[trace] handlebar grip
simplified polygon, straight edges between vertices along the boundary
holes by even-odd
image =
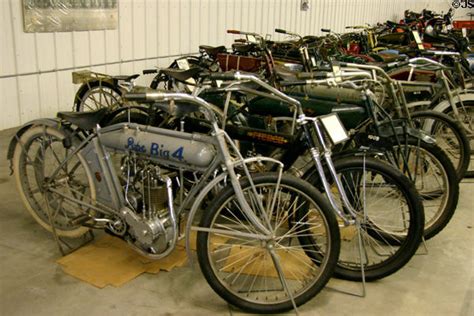
[[[398,63],[398,67],[402,67],[410,64],[410,62],[408,59],[407,61],[403,61]]]
[[[125,99],[129,101],[137,101],[142,102],[147,100],[147,94],[145,93],[127,93],[122,97]]]
[[[407,65],[410,64],[410,61],[403,61],[401,62],[395,62],[389,63],[385,66],[388,68],[402,67]]]
[[[235,73],[233,72],[215,72],[209,74],[209,78],[213,80],[222,80],[224,81],[235,80]]]
[[[238,30],[227,30],[227,33],[232,34],[240,34],[242,33]]]
[[[158,70],[156,69],[147,69],[143,70],[143,72],[144,76],[146,74],[153,74],[158,72]]]
[[[277,34],[278,33],[286,34],[287,33],[286,30],[277,28],[274,30]]]
[[[322,27],[321,32],[329,33],[332,31],[329,29],[323,28]]]

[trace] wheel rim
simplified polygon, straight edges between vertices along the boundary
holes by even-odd
[[[50,190],[55,190],[71,198],[92,203],[94,197],[91,192],[89,178],[77,154],[61,169],[55,177],[51,178],[53,171],[59,166],[59,162],[63,160],[70,151],[62,145],[62,139],[45,131],[32,136],[23,145],[22,153],[19,159],[19,165],[18,169],[21,187],[26,199],[37,218],[44,227],[51,227],[48,215],[48,207],[55,228],[62,231],[71,231],[79,228],[71,224],[70,220],[80,215],[90,211],[88,207],[75,203],[59,194]]]
[[[360,271],[361,259],[365,270],[375,270],[386,265],[397,257],[403,251],[407,241],[407,236],[413,228],[411,223],[410,202],[388,175],[374,169],[366,168],[364,173],[361,167],[345,168],[343,173],[339,173],[339,178],[353,207],[358,213],[358,220],[361,226],[360,235],[363,247],[359,248],[359,238],[356,226],[352,225],[345,227],[341,224],[341,250],[338,265],[346,269]],[[359,257],[362,249],[363,258]]]
[[[412,145],[404,145],[394,150],[398,153],[399,162],[404,156],[407,161],[410,177],[414,184],[423,202],[425,218],[425,231],[430,229],[440,218],[443,214],[448,203],[448,199],[450,195],[449,180],[448,176],[441,163],[434,155],[424,148]],[[402,164],[400,170],[406,169]]]
[[[294,188],[281,185],[276,204],[275,211],[271,211],[271,228],[277,238],[267,241],[261,241],[210,233],[207,244],[209,262],[214,274],[222,285],[233,295],[255,304],[270,305],[288,302],[289,298],[280,280],[268,249],[272,247],[279,258],[288,287],[294,298],[304,293],[316,283],[327,266],[327,255],[330,250],[329,230],[327,222],[316,204],[302,192]],[[258,233],[241,211],[233,195],[223,203],[212,220],[211,227],[225,230]],[[274,184],[257,185],[258,197],[268,201],[275,195]],[[298,240],[303,234],[313,236],[318,248],[307,249]],[[313,260],[306,254],[313,251],[318,253],[319,261]],[[245,196],[253,205],[256,199],[250,197],[250,190],[245,190]],[[305,215],[294,215],[300,209],[305,209]],[[294,203],[288,202],[297,195]],[[285,213],[284,209],[290,210]],[[304,221],[308,221],[302,226]]]
[[[104,86],[98,86],[100,87],[95,87],[87,91],[82,98],[79,109],[79,111],[92,111],[97,110],[103,107],[107,107],[112,109],[118,107],[121,102],[121,96],[111,88]]]
[[[461,123],[465,130],[470,141],[471,154],[470,152],[471,159],[468,170],[473,173],[474,169],[474,103],[471,101],[465,101],[463,107],[458,103],[457,107],[459,114],[458,119],[450,107],[445,113],[457,120]]]

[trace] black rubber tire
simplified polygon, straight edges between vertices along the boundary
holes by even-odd
[[[74,110],[78,112],[80,112],[84,111],[83,105],[84,99],[89,91],[97,88],[102,87],[109,89],[114,93],[121,97],[122,95],[122,91],[116,86],[108,82],[104,81],[93,80],[82,84],[78,90],[75,96],[74,103]]]
[[[424,238],[427,240],[435,236],[448,224],[456,209],[459,197],[459,183],[456,171],[450,160],[441,148],[437,145],[419,141],[419,140],[410,138],[406,143],[411,148],[417,148],[429,154],[432,159],[436,159],[441,169],[442,168],[445,175],[446,175],[447,185],[449,192],[444,206],[435,220],[431,223],[431,218],[425,206],[425,221]],[[425,202],[430,200],[435,196],[432,194],[424,194],[421,191],[417,192],[421,195],[424,205],[426,206]]]
[[[469,123],[467,122],[459,122],[465,129],[467,135],[470,140],[471,154],[471,162],[466,173],[465,177],[468,178],[474,178],[474,131],[473,129],[471,136],[468,130],[465,126]],[[470,100],[466,101],[463,101],[464,108],[465,108],[468,113],[474,113],[474,101]],[[451,106],[444,111],[444,113],[455,119],[454,116]],[[456,104],[457,108],[461,110],[461,105]],[[466,117],[466,119],[470,119],[472,118]]]
[[[338,225],[336,218],[327,201],[319,192],[308,183],[295,177],[284,174],[281,179],[281,185],[290,188],[296,189],[298,193],[318,205],[327,228],[328,238],[328,245],[324,263],[320,273],[314,283],[305,290],[294,297],[297,306],[304,304],[322,290],[332,275],[336,264],[339,253],[340,241]],[[227,289],[225,285],[220,282],[214,271],[210,262],[210,255],[208,247],[209,233],[200,231],[197,235],[197,254],[200,267],[203,274],[209,284],[217,294],[229,303],[245,311],[255,313],[276,313],[288,311],[293,308],[291,301],[287,297],[281,302],[268,304],[257,303],[253,301],[247,300]],[[219,216],[221,207],[235,195],[233,188],[229,185],[210,203],[210,207],[203,215],[199,226],[209,228],[213,222],[215,216]],[[251,176],[256,185],[273,184],[277,182],[277,177],[275,173],[266,173]],[[240,182],[244,190],[250,187],[248,179],[243,178]]]
[[[375,218],[377,214],[371,213],[369,216],[369,220],[366,224],[362,225],[363,234],[369,235],[362,240],[366,240],[371,237],[381,242],[385,242],[388,248],[399,247],[387,260],[371,265],[366,265],[364,270],[366,281],[372,281],[377,280],[388,276],[400,270],[413,256],[418,248],[423,236],[424,218],[423,206],[419,196],[414,186],[407,177],[402,174],[399,170],[388,164],[375,158],[358,156],[335,159],[334,166],[338,175],[347,177],[350,172],[362,172],[365,165],[365,170],[371,172],[371,175],[379,175],[387,187],[389,184],[397,189],[396,192],[402,195],[407,203],[408,209],[409,223],[406,234],[401,237],[395,238],[390,236],[390,234],[385,232],[381,234],[378,228],[370,218],[371,215]],[[360,268],[360,264],[344,264],[342,260],[345,258],[345,241],[349,245],[352,241],[344,239],[346,238],[341,236],[341,249],[340,260],[335,270],[335,275],[339,278],[354,281],[362,281],[362,274]],[[317,187],[321,187],[320,177],[313,166],[306,174],[304,178]],[[352,191],[348,191],[347,181],[345,187],[349,199],[351,200],[351,196],[360,203],[359,196],[353,196]],[[389,205],[383,205],[383,207],[389,207]],[[369,209],[370,205],[365,205]]]
[[[459,182],[465,177],[470,161],[471,147],[466,133],[462,125],[446,114],[430,110],[425,111],[420,111],[412,113],[410,117],[414,120],[427,119],[434,121],[432,122],[429,130],[425,130],[422,125],[417,127],[422,129],[434,136],[439,135],[436,130],[443,126],[443,130],[448,127],[450,131],[455,137],[455,139],[450,139],[450,142],[459,149],[459,157],[458,162],[450,158],[456,170]],[[444,152],[450,157],[448,152]]]

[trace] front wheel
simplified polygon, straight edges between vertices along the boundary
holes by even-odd
[[[256,313],[277,313],[289,310],[293,307],[290,297],[293,297],[297,306],[303,304],[312,298],[325,286],[332,274],[339,254],[340,241],[338,228],[336,219],[325,199],[320,193],[303,180],[283,174],[280,183],[276,174],[262,174],[253,176],[255,192],[247,179],[240,181],[244,197],[264,224],[271,232],[271,236],[265,236],[254,226],[242,210],[232,187],[223,190],[219,196],[212,202],[209,211],[203,215],[200,226],[209,229],[210,233],[201,231],[197,234],[197,253],[200,266],[206,279],[215,292],[228,302],[245,311]],[[306,245],[301,242],[301,237],[312,237],[311,249],[305,249]],[[259,200],[269,221],[263,220],[264,216],[256,205]],[[317,262],[307,255],[307,251],[318,254]]]
[[[454,214],[458,202],[459,194],[459,182],[457,177],[455,168],[443,150],[436,145],[423,142],[417,139],[408,139],[405,143],[393,146],[390,151],[386,151],[387,159],[400,169],[414,184],[423,201],[425,217],[425,229],[424,238],[429,239],[433,237],[441,231],[448,223]]]
[[[443,113],[434,111],[419,111],[411,114],[411,117],[414,122],[416,127],[428,133],[436,138],[436,143],[447,155],[455,167],[459,181],[465,177],[470,161],[471,148],[467,134],[462,125],[449,116]]]
[[[474,100],[467,100],[460,103],[459,101],[455,106],[457,107],[458,115],[456,115],[452,107],[447,108],[444,113],[452,117],[457,120],[462,124],[470,141],[471,153],[470,158],[470,165],[467,172],[466,176],[470,178],[474,177],[474,115]]]
[[[338,179],[342,185],[351,205],[356,212],[359,223],[359,229],[354,225],[346,226],[340,225],[341,243],[341,251],[335,273],[339,278],[356,281],[362,281],[361,263],[364,267],[366,281],[371,281],[383,278],[394,273],[403,267],[414,255],[422,239],[423,234],[424,216],[422,203],[413,185],[399,170],[385,163],[373,158],[362,156],[335,159],[334,164]],[[321,187],[320,177],[314,167],[307,172],[305,178],[316,187]],[[341,202],[340,194],[333,181],[331,191],[336,197],[336,201]]]

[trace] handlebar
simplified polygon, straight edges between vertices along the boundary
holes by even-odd
[[[330,33],[331,31],[331,29],[321,28],[321,32]]]
[[[138,93],[131,92],[124,95],[123,98],[128,101],[147,102],[161,102],[174,100],[175,101],[185,101],[196,104],[204,108],[214,117],[214,113],[211,105],[201,98],[183,93],[173,93],[154,91],[148,92],[136,92]],[[246,80],[250,81],[262,87],[281,99],[297,107],[298,113],[302,113],[301,103],[297,100],[290,97],[265,82],[253,74],[246,74],[236,71],[238,72],[214,73],[210,73],[208,77],[215,80],[223,80],[227,81],[238,80],[236,81]],[[170,104],[170,112],[173,110]]]
[[[185,101],[203,108],[207,113],[208,117],[211,121],[216,122],[216,116],[211,104],[210,104],[201,98],[184,93],[172,93],[156,91],[150,91],[148,92],[143,92],[133,93],[135,92],[126,93],[123,97],[124,99],[129,101],[146,102],[154,102],[159,103],[169,101]],[[160,109],[161,108],[165,110],[171,114],[175,114],[183,109],[172,103],[165,105],[160,105]],[[189,111],[192,112],[193,110]]]
[[[374,28],[369,25],[356,25],[352,26],[346,26],[345,29],[362,29],[366,30],[372,28]]]
[[[248,32],[237,30],[227,30],[228,35],[229,34],[246,35],[251,35],[256,37],[263,38],[260,34],[252,32]]]
[[[292,32],[288,32],[287,30],[276,28],[274,31],[277,33],[286,34],[292,36],[298,37],[301,41],[302,40],[302,36],[298,34]]]
[[[440,63],[430,59],[422,57],[416,57],[410,59],[406,61],[398,62],[387,64],[387,67],[391,68],[404,66],[409,65],[414,68],[418,67],[419,68],[424,67],[435,66],[441,69],[448,69],[450,68]],[[362,69],[373,70],[379,73],[381,76],[390,81],[394,80],[380,67],[372,65],[367,65],[348,63],[340,63],[340,66],[343,67],[357,68]]]
[[[252,82],[265,89],[277,97],[284,101],[297,107],[298,113],[303,113],[302,111],[301,104],[298,100],[294,99],[283,93],[274,87],[268,84],[258,77],[257,75],[253,74],[242,73],[238,71],[233,72],[217,73],[210,73],[207,75],[209,79],[228,81],[236,80],[237,81],[248,81]]]

